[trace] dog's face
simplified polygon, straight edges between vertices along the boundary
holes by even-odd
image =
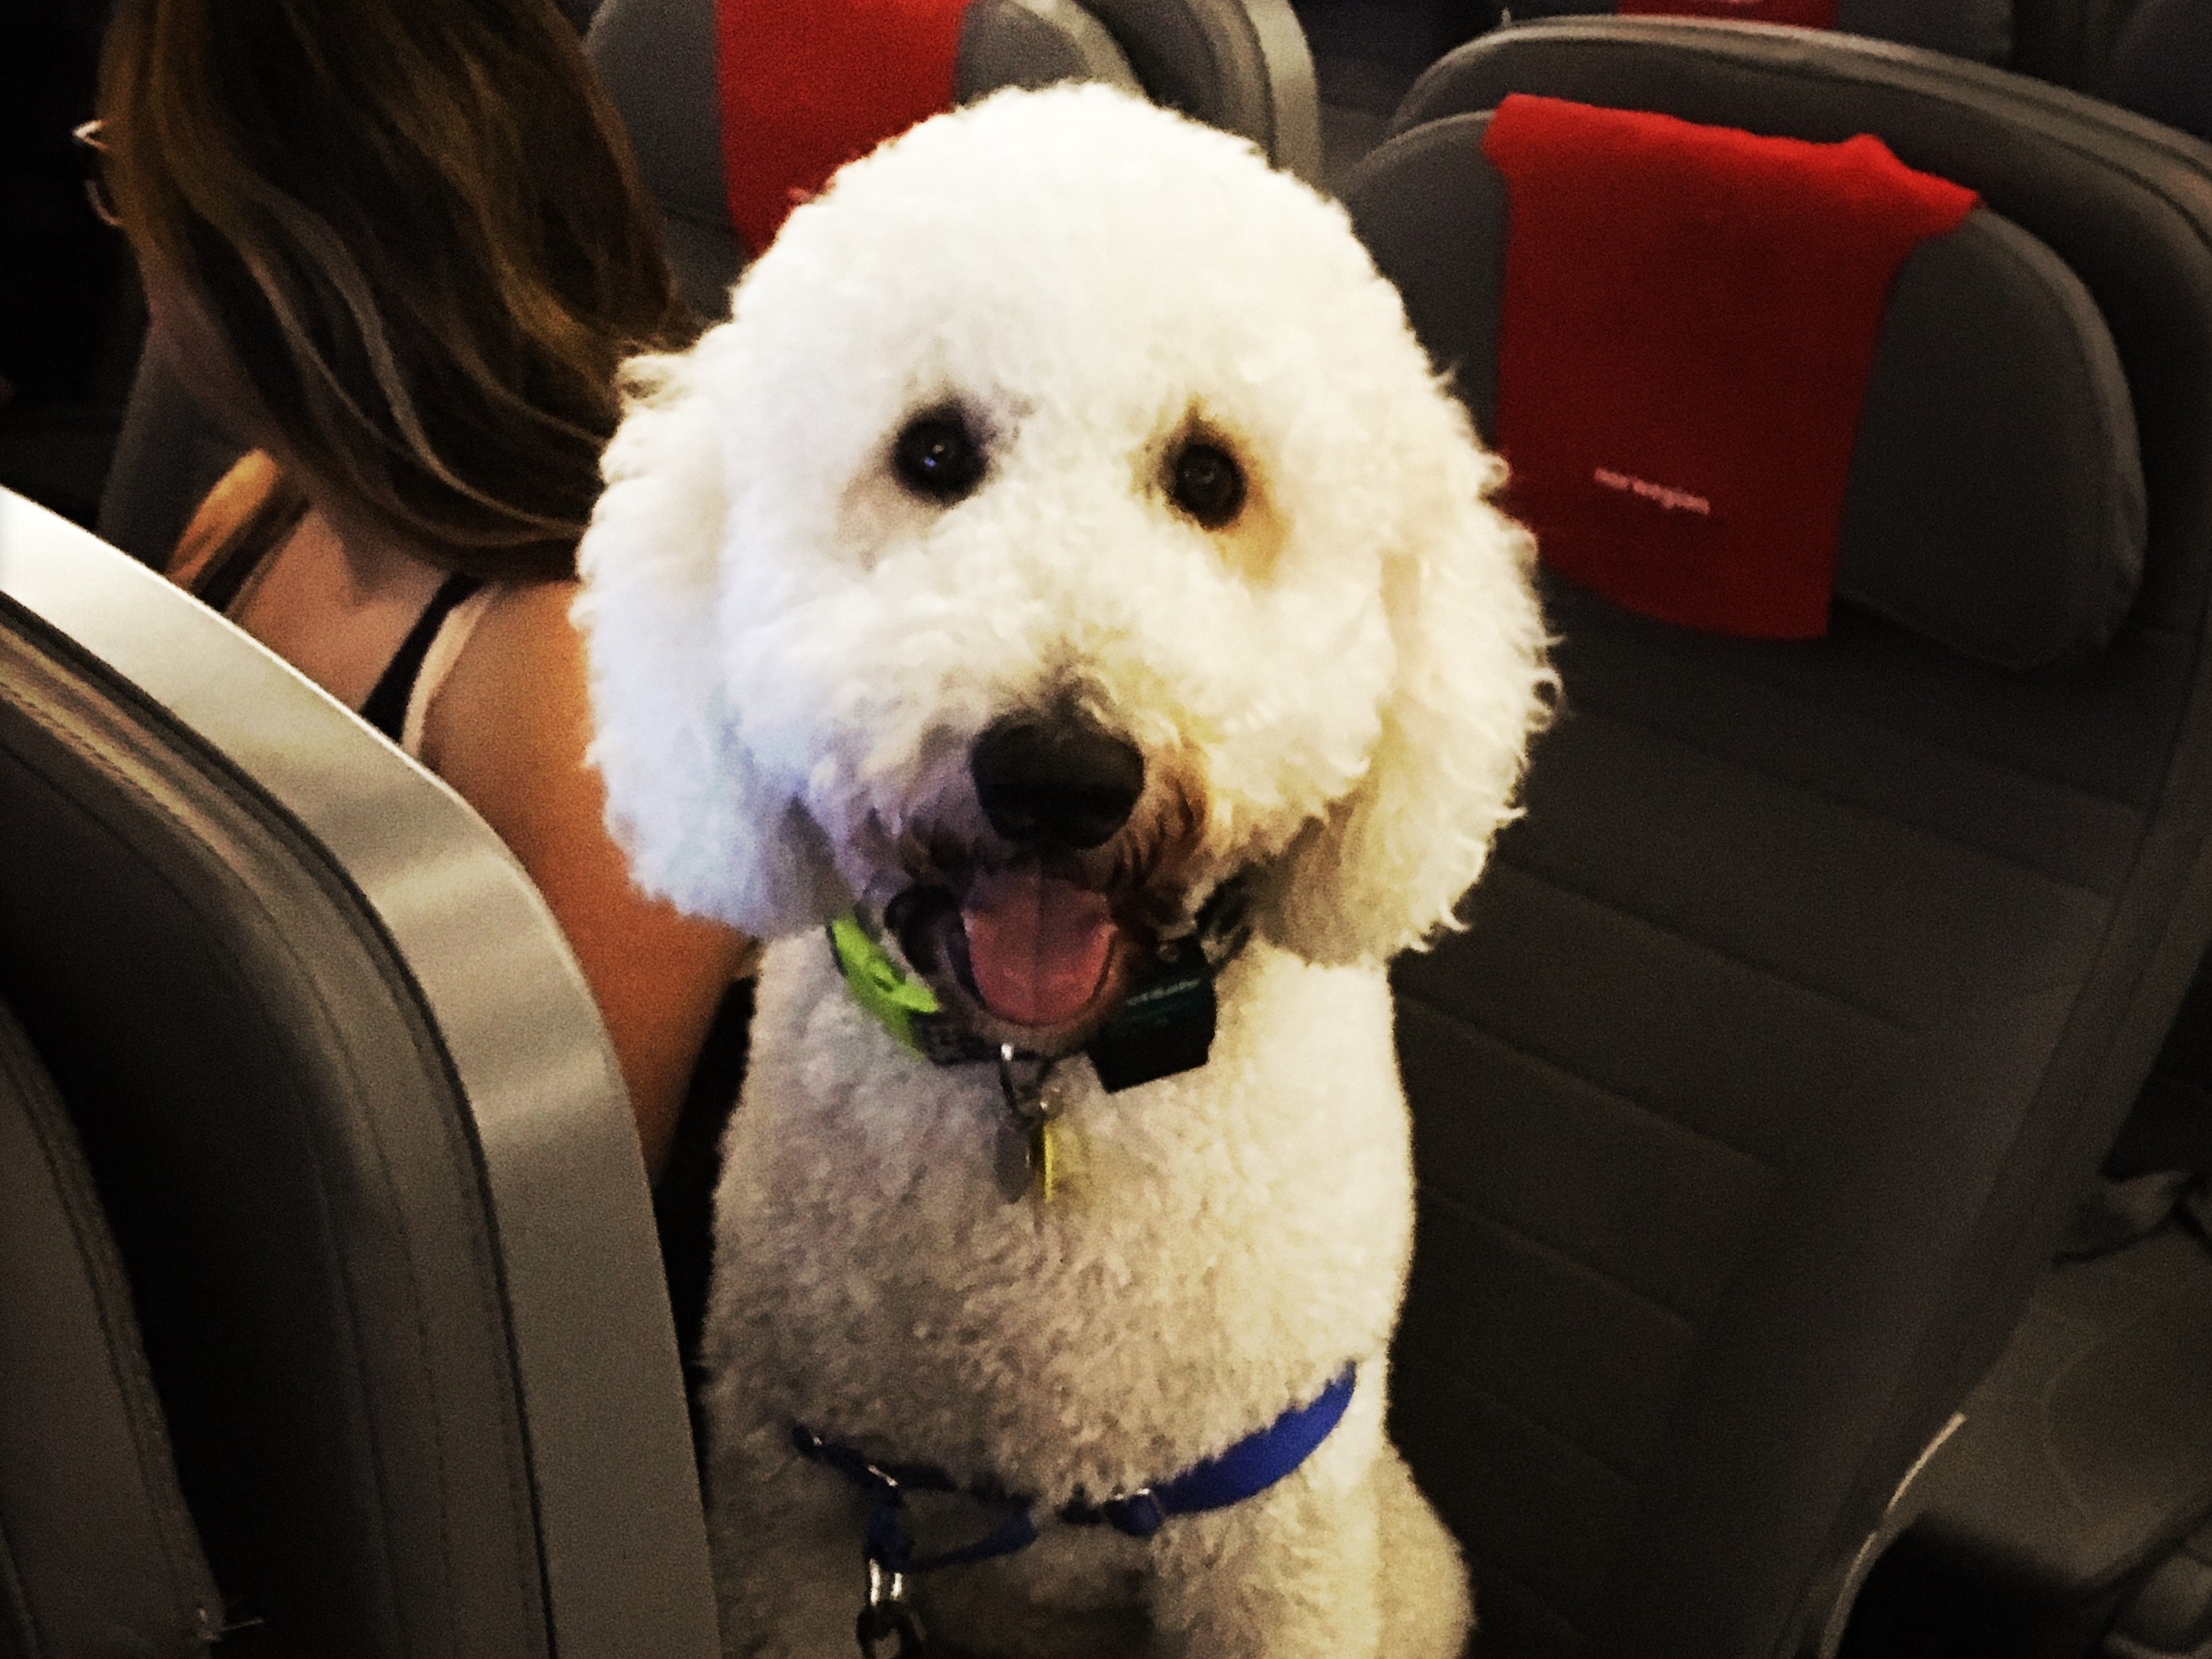
[[[986,1036],[1042,1048],[1069,1044],[1109,1012],[1132,968],[1231,875],[1254,871],[1271,930],[1323,956],[1378,954],[1436,922],[1474,873],[1509,799],[1544,677],[1522,538],[1480,500],[1496,472],[1431,378],[1396,303],[1336,211],[1229,139],[1097,89],[1007,96],[927,125],[844,174],[821,202],[801,210],[738,289],[735,317],[685,358],[659,362],[608,459],[611,488],[585,547],[587,627],[613,819],[648,886],[757,932],[806,925],[848,898],[884,924],[917,969]],[[1380,910],[1341,878],[1355,863],[1396,893]],[[1335,918],[1301,937],[1294,913]]]

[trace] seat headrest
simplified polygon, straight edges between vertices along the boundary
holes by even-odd
[[[1596,0],[1522,0],[1510,9],[1516,19],[1601,14],[1711,20],[1739,24],[1767,24],[1830,30],[1928,49],[1982,63],[2003,64],[2010,55],[2014,36],[2013,0],[1620,0],[1610,4]]]
[[[818,189],[836,167],[927,115],[1009,86],[1041,87],[1068,80],[1102,81],[1254,140],[1277,164],[1311,179],[1322,174],[1318,100],[1310,57],[1289,0],[604,0],[586,47],[626,127],[664,219],[668,254],[684,297],[702,317],[720,316],[749,247],[757,252],[795,199]]]
[[[646,183],[663,211],[668,253],[685,301],[704,318],[726,310],[728,286],[797,199],[817,189],[838,164],[927,115],[1004,85],[1043,85],[1066,79],[1102,80],[1141,94],[1143,88],[1111,33],[1077,0],[922,0],[909,4],[826,5],[822,0],[767,0],[742,6],[719,0],[605,0],[587,36],[586,51],[628,128]]]
[[[968,0],[899,0],[899,3],[823,3],[813,0],[722,0],[716,13],[720,129],[730,218],[750,258],[763,252],[794,204],[818,192],[839,167],[921,120],[953,106],[956,64]]]
[[[1499,143],[1488,113],[1454,117],[1405,132],[1363,165],[1346,196],[1378,264],[1401,284],[1414,325],[1519,475],[1508,503],[1530,515],[1547,559],[1653,615],[1729,631],[1800,636],[1824,627],[1826,589],[1972,659],[2009,668],[2038,668],[2094,655],[2120,627],[2141,577],[2145,535],[2144,487],[2127,386],[2110,336],[2082,283],[2049,248],[1955,188],[1906,170],[1871,139],[1821,147],[1545,100],[1510,100]],[[1770,626],[1778,612],[1741,610],[1742,573],[1726,561],[1768,559],[1791,545],[1799,568],[1818,571],[1811,628]],[[1888,250],[1875,259],[1831,235],[1777,236],[1791,211],[1772,191],[1806,167],[1832,174],[1807,222],[1820,227],[1853,201]],[[1568,124],[1597,149],[1540,144],[1552,116],[1581,109]],[[1724,210],[1729,191],[1769,195],[1747,222]],[[1694,189],[1663,183],[1674,169],[1717,167]],[[1835,303],[1851,269],[1862,295],[1856,319]],[[1856,360],[1838,362],[1833,347],[1856,330]],[[1901,210],[1865,198],[1902,190]]]

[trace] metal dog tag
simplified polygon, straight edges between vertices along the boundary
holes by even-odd
[[[1034,1178],[1033,1148],[1030,1131],[1009,1119],[1000,1125],[995,1150],[995,1174],[1000,1192],[1007,1203],[1018,1203],[1027,1196]]]
[[[1034,1189],[1042,1201],[1052,1199],[1059,1182],[1052,1116],[1054,1106],[1048,1093],[1052,1060],[1024,1062],[1010,1045],[1000,1045],[997,1060],[1005,1115],[1001,1121],[995,1158],[995,1173],[1001,1194],[1009,1203],[1020,1201]]]
[[[1049,1119],[1037,1118],[1018,1124],[1008,1120],[1001,1124],[995,1152],[995,1172],[1001,1195],[1010,1203],[1019,1202],[1033,1193],[1041,1201],[1050,1202],[1060,1186],[1056,1127]]]

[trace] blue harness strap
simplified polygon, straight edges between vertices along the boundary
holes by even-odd
[[[1327,1439],[1348,1407],[1356,1383],[1356,1365],[1348,1364],[1312,1401],[1290,1409],[1267,1426],[1168,1480],[1092,1504],[1079,1498],[1060,1509],[1057,1518],[1074,1525],[1107,1524],[1134,1538],[1150,1538],[1171,1516],[1222,1509],[1257,1495],[1291,1474]],[[908,1492],[950,1493],[963,1490],[948,1474],[932,1466],[874,1462],[856,1449],[794,1424],[793,1443],[800,1454],[836,1471],[874,1499],[863,1546],[867,1560],[899,1575],[921,1572],[1013,1554],[1032,1544],[1039,1535],[1031,1502],[992,1489],[971,1490],[968,1495],[1009,1508],[1008,1516],[984,1537],[958,1549],[919,1557],[901,1517]]]
[[[1296,1470],[1328,1437],[1347,1408],[1354,1389],[1357,1369],[1348,1364],[1312,1402],[1288,1410],[1272,1425],[1164,1482],[1097,1504],[1098,1517],[1132,1536],[1148,1537],[1169,1517],[1229,1507],[1267,1489]],[[1085,1517],[1071,1504],[1061,1518],[1081,1522]]]

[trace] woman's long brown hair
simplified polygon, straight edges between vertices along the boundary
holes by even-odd
[[[549,0],[121,0],[103,51],[100,90],[111,195],[142,258],[222,343],[221,371],[280,460],[343,507],[452,568],[495,579],[573,575],[575,548],[599,486],[597,461],[619,414],[615,372],[624,356],[679,343],[684,324],[627,142],[568,24]]]

